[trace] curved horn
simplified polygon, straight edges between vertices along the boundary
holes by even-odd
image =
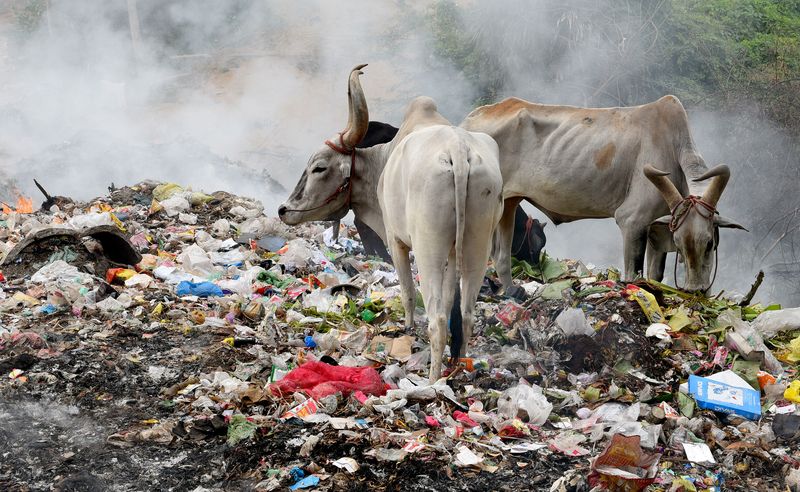
[[[362,64],[357,66],[350,72],[349,79],[348,95],[349,105],[349,114],[347,126],[343,133],[342,140],[343,145],[349,149],[355,148],[357,144],[361,141],[367,132],[369,121],[369,117],[367,105],[361,84],[359,78],[361,71],[367,64]]]
[[[682,196],[674,184],[667,177],[670,173],[659,170],[647,163],[644,167],[644,174],[661,193],[671,211],[679,203],[683,200]]]
[[[718,165],[697,178],[692,180],[696,182],[705,180],[713,177],[713,179],[704,193],[702,199],[711,205],[715,207],[730,178],[730,170],[728,166],[724,165]]]

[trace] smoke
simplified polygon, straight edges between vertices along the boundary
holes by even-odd
[[[349,69],[361,62],[370,62],[364,82],[373,118],[399,122],[405,103],[415,95],[430,94],[458,119],[465,112],[470,90],[452,68],[426,72],[426,35],[410,20],[420,13],[406,6],[363,1],[339,5],[319,0],[262,2],[258,1],[172,0],[105,1],[21,0],[6,7],[0,16],[1,110],[10,117],[0,120],[0,165],[28,195],[38,194],[31,179],[37,177],[51,193],[85,199],[102,194],[112,182],[118,185],[149,179],[177,182],[210,191],[223,189],[261,199],[267,209],[275,209],[292,187],[311,150],[345,126],[347,112],[346,82]],[[262,170],[281,184],[271,183]],[[133,26],[138,18],[139,35]],[[131,5],[137,15],[131,20]]]
[[[722,231],[719,273],[715,288],[745,293],[759,269],[767,269],[767,280],[757,298],[793,304],[800,302],[800,291],[789,279],[798,262],[793,243],[800,218],[790,213],[798,207],[798,143],[751,106],[724,112],[682,95],[704,71],[690,72],[681,64],[685,54],[660,52],[666,37],[662,24],[668,1],[619,2],[588,0],[500,0],[492,2],[348,1],[164,0],[19,0],[0,8],[0,168],[30,196],[37,193],[30,178],[37,177],[51,193],[85,199],[102,194],[113,181],[117,186],[147,179],[174,181],[208,191],[222,189],[260,199],[272,211],[293,186],[309,155],[346,123],[346,74],[356,63],[370,63],[362,79],[373,119],[399,125],[405,104],[415,95],[433,96],[444,115],[457,124],[476,105],[513,95],[537,102],[599,107],[643,104],[670,92],[679,95],[687,109],[695,141],[709,166],[724,161],[734,174],[718,208],[752,231]],[[599,266],[622,265],[620,233],[612,220],[585,220],[547,228],[549,253],[553,256],[579,258]],[[132,36],[131,6],[135,7],[140,33]],[[664,85],[662,72],[679,73]]]
[[[705,67],[688,67],[686,53],[673,53],[663,49],[666,33],[662,26],[670,5],[664,1],[620,2],[588,0],[550,1],[499,0],[490,4],[481,3],[464,10],[464,21],[477,52],[490,59],[503,77],[482,82],[481,90],[497,99],[511,95],[538,102],[593,107],[630,106],[648,103],[665,94],[693,94],[695,81],[705,76]],[[758,105],[742,101],[734,109],[718,110],[699,97],[683,97],[695,143],[709,167],[725,162],[732,169],[732,178],[718,206],[721,213],[743,224],[750,232],[727,229],[721,230],[719,270],[713,290],[746,294],[760,269],[766,272],[766,279],[755,300],[800,305],[800,288],[796,282],[800,264],[800,140],[765,117]],[[545,229],[548,237],[547,250],[554,256],[576,258],[602,266],[622,266],[622,239],[613,219],[579,221]],[[674,284],[673,267],[674,253],[668,256],[667,281]],[[524,206],[542,221],[547,219],[528,205]],[[678,265],[678,282],[683,281],[682,265]],[[654,77],[668,72],[671,77]]]

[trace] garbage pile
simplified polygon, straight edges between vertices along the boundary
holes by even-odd
[[[466,357],[452,363],[444,378],[432,385],[427,380],[430,352],[421,295],[415,330],[405,331],[397,277],[389,264],[365,255],[353,228],[311,224],[290,228],[265,214],[260,202],[223,192],[204,194],[170,183],[141,182],[85,203],[63,201],[46,211],[1,215],[2,287],[0,294],[0,485],[3,490],[407,490],[648,490],[652,491],[797,490],[800,485],[800,310],[688,294],[654,281],[622,282],[618,272],[544,256],[538,268],[522,262],[514,265],[515,285],[502,294],[490,269],[477,305],[477,324]]]

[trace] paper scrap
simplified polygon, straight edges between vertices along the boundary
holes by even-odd
[[[336,460],[331,463],[338,468],[343,469],[349,473],[353,473],[360,468],[359,464],[352,458],[347,457],[343,457]]]
[[[716,463],[713,455],[707,444],[703,443],[682,443],[686,455],[688,460],[695,463]]]

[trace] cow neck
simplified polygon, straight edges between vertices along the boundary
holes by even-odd
[[[352,193],[350,203],[351,208],[359,219],[372,229],[386,242],[384,222],[377,195],[377,185],[388,159],[389,149],[389,143],[375,145],[371,147],[357,149],[358,155],[358,171],[352,179]]]

